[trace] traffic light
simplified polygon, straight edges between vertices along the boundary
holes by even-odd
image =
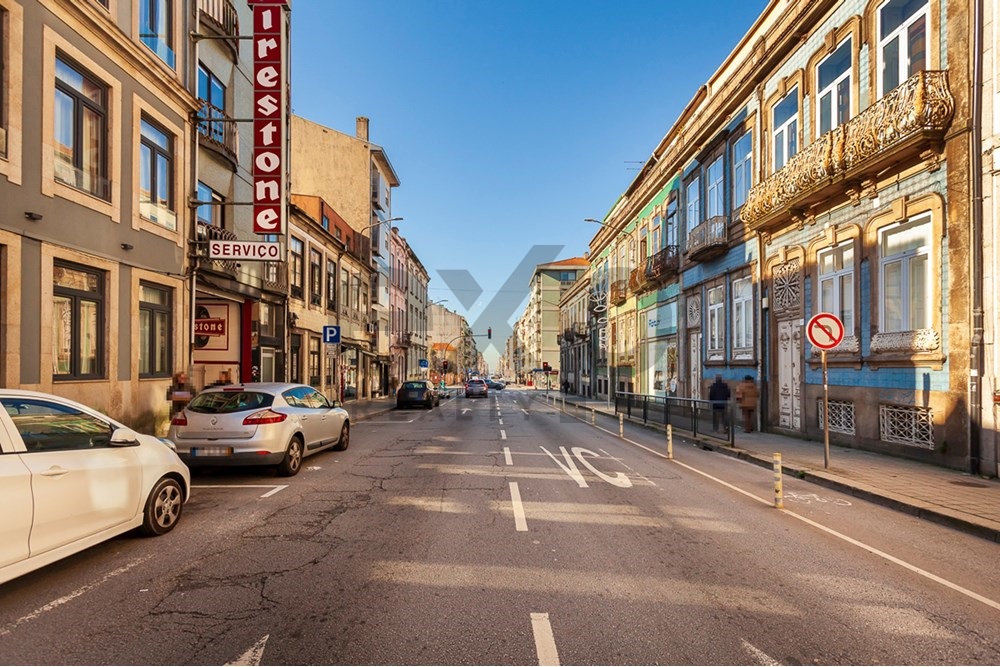
[[[447,371],[449,362],[446,360],[445,359],[442,363],[442,369],[445,371]]]
[[[487,333],[488,339],[491,339],[492,337],[492,329],[490,326]]]
[[[542,367],[544,372],[547,373],[550,371],[550,366],[548,362],[543,362],[543,363]]]

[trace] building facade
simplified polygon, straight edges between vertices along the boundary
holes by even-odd
[[[709,81],[701,87],[609,214],[591,246],[598,284],[607,286],[613,383],[618,391],[676,385],[679,396],[699,398],[717,373],[732,383],[749,374],[762,387],[760,417],[767,428],[821,440],[824,426],[820,353],[807,342],[806,322],[817,312],[834,313],[846,326],[845,340],[828,355],[831,441],[961,468],[977,468],[986,451],[970,437],[970,246],[970,156],[968,136],[957,130],[970,124],[970,43],[965,8],[941,0],[771,3]],[[677,243],[676,278],[661,286],[642,281],[643,261]]]

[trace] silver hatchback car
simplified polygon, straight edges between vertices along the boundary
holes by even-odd
[[[290,476],[298,474],[304,457],[326,449],[347,450],[350,439],[350,420],[347,411],[312,387],[293,383],[247,383],[208,387],[197,395],[172,420],[168,436],[176,445],[178,455],[189,467],[231,465],[277,465],[279,474]]]

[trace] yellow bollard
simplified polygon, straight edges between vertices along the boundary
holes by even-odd
[[[594,425],[596,424],[596,409],[592,408],[591,413],[591,424]]]
[[[620,438],[624,438],[624,416],[623,414],[619,414],[619,436]]]
[[[667,459],[673,459],[673,450],[672,429],[672,425],[668,424],[666,427],[667,443]]]
[[[781,457],[781,453],[774,453],[774,507],[778,509],[783,509],[782,471]]]
[[[561,400],[562,404],[562,408],[561,409],[564,414],[566,410],[565,405],[565,395],[562,395]]]

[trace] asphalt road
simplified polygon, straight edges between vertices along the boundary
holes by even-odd
[[[784,510],[775,509],[772,472],[677,440],[667,461],[665,436],[627,424],[621,440],[617,422],[563,414],[522,392],[505,390],[484,399],[452,399],[436,409],[395,411],[354,425],[350,450],[310,456],[298,477],[282,479],[269,470],[218,470],[195,473],[193,496],[176,531],[161,538],[122,537],[0,587],[0,663],[9,664],[996,664],[1000,661],[1000,583],[997,545],[795,479],[784,478]]]

